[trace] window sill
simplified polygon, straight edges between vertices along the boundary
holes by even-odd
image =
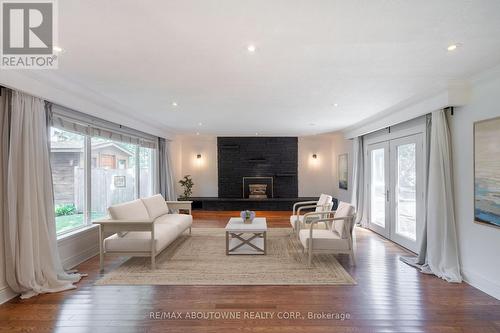
[[[85,233],[93,231],[98,228],[98,225],[87,225],[82,227],[66,233],[57,236],[57,241],[58,243],[73,239],[78,237]]]

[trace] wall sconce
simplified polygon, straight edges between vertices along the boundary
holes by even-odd
[[[313,154],[312,157],[313,159],[317,159],[317,154]]]
[[[198,168],[202,168],[203,164],[204,164],[203,159],[201,154],[196,154],[195,165]]]

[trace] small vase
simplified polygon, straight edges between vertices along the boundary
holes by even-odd
[[[246,210],[247,211],[242,211],[240,212],[240,216],[245,224],[250,224],[252,223],[254,218],[255,218],[255,213],[254,211],[250,211]]]

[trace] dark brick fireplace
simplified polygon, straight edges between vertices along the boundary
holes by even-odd
[[[296,198],[298,194],[298,179],[297,175],[298,159],[298,142],[296,137],[218,137],[218,198],[248,198],[248,190],[247,185],[252,178],[256,184],[264,183],[268,185],[268,198]]]

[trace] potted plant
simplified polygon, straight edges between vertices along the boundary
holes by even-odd
[[[179,198],[184,199],[188,199],[192,194],[192,189],[194,185],[194,183],[190,175],[186,175],[182,178],[184,179],[179,180],[179,183],[183,189],[183,195]]]

